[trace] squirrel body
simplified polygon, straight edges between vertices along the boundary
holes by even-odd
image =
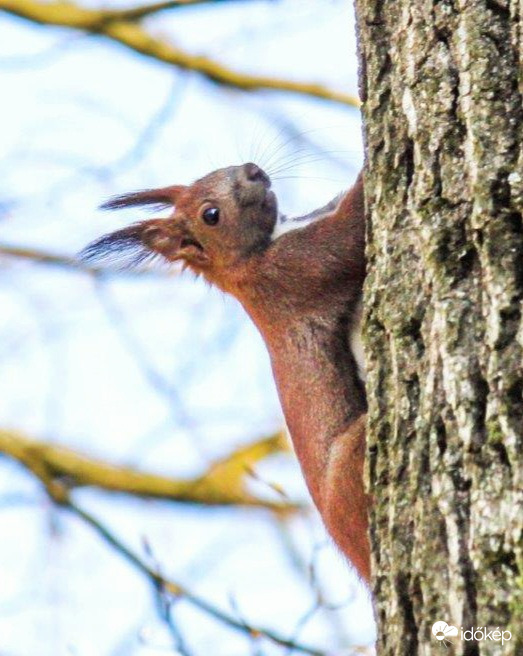
[[[364,364],[360,333],[362,288],[365,275],[363,182],[361,175],[351,189],[312,213],[293,219],[281,218],[268,175],[253,163],[216,170],[191,185],[136,192],[112,199],[102,207],[109,209],[146,205],[175,208],[168,218],[146,220],[100,238],[83,250],[82,257],[88,261],[124,257],[123,263],[132,266],[158,254],[169,261],[180,261],[241,302],[267,345],[284,416],[309,490],[331,536],[366,581],[370,575],[370,557],[367,530],[367,500],[363,484],[366,400],[364,386]]]

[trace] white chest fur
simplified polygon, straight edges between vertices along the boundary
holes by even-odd
[[[366,380],[366,371],[363,345],[361,333],[362,325],[362,314],[363,310],[362,301],[360,300],[356,308],[350,332],[348,336],[348,343],[358,368],[358,376],[364,383]],[[288,219],[282,215],[279,216],[275,226],[272,238],[274,240],[289,231],[301,228],[312,222],[322,218],[329,211],[335,210],[340,197],[332,201],[323,208],[316,210],[310,214],[296,219]]]
[[[356,309],[352,327],[349,336],[349,345],[358,368],[358,376],[364,383],[366,380],[366,371],[364,351],[361,333],[362,323],[362,314],[363,310],[362,301],[360,300]]]

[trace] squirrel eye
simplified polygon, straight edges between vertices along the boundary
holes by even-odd
[[[220,214],[220,210],[216,207],[210,207],[205,209],[202,215],[204,222],[208,225],[212,226],[216,225],[219,221]]]

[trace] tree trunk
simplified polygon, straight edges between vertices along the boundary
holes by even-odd
[[[523,230],[522,223],[523,191],[522,106],[523,0],[357,0],[366,147],[366,192],[368,219],[368,277],[366,285],[366,341],[368,364],[369,430],[366,479],[374,500],[371,516],[374,585],[379,626],[378,654],[523,654],[523,448]],[[439,619],[457,627],[459,635],[447,637],[447,651],[430,630]],[[477,640],[463,639],[461,632],[475,627],[511,632],[513,637],[474,633]]]

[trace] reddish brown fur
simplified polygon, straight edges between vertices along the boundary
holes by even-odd
[[[277,216],[276,201],[267,176],[253,164],[217,170],[188,187],[174,187],[158,190],[158,203],[164,203],[167,196],[176,208],[169,218],[145,221],[132,227],[132,237],[138,235],[133,247],[161,255],[171,261],[179,259],[222,289],[238,298],[257,326],[267,345],[279,394],[289,431],[309,489],[331,535],[365,580],[370,578],[370,561],[367,528],[367,500],[363,484],[363,466],[365,446],[365,394],[347,338],[352,325],[365,274],[363,186],[361,176],[334,209],[318,220],[272,241],[271,237]],[[103,238],[86,249],[87,258],[92,259],[130,246],[119,237],[126,229],[113,234]],[[206,225],[202,218],[203,211],[210,206],[220,208],[220,222],[214,226]],[[140,192],[115,200],[113,205],[119,207],[137,204]],[[154,191],[143,192],[144,203],[155,203]]]

